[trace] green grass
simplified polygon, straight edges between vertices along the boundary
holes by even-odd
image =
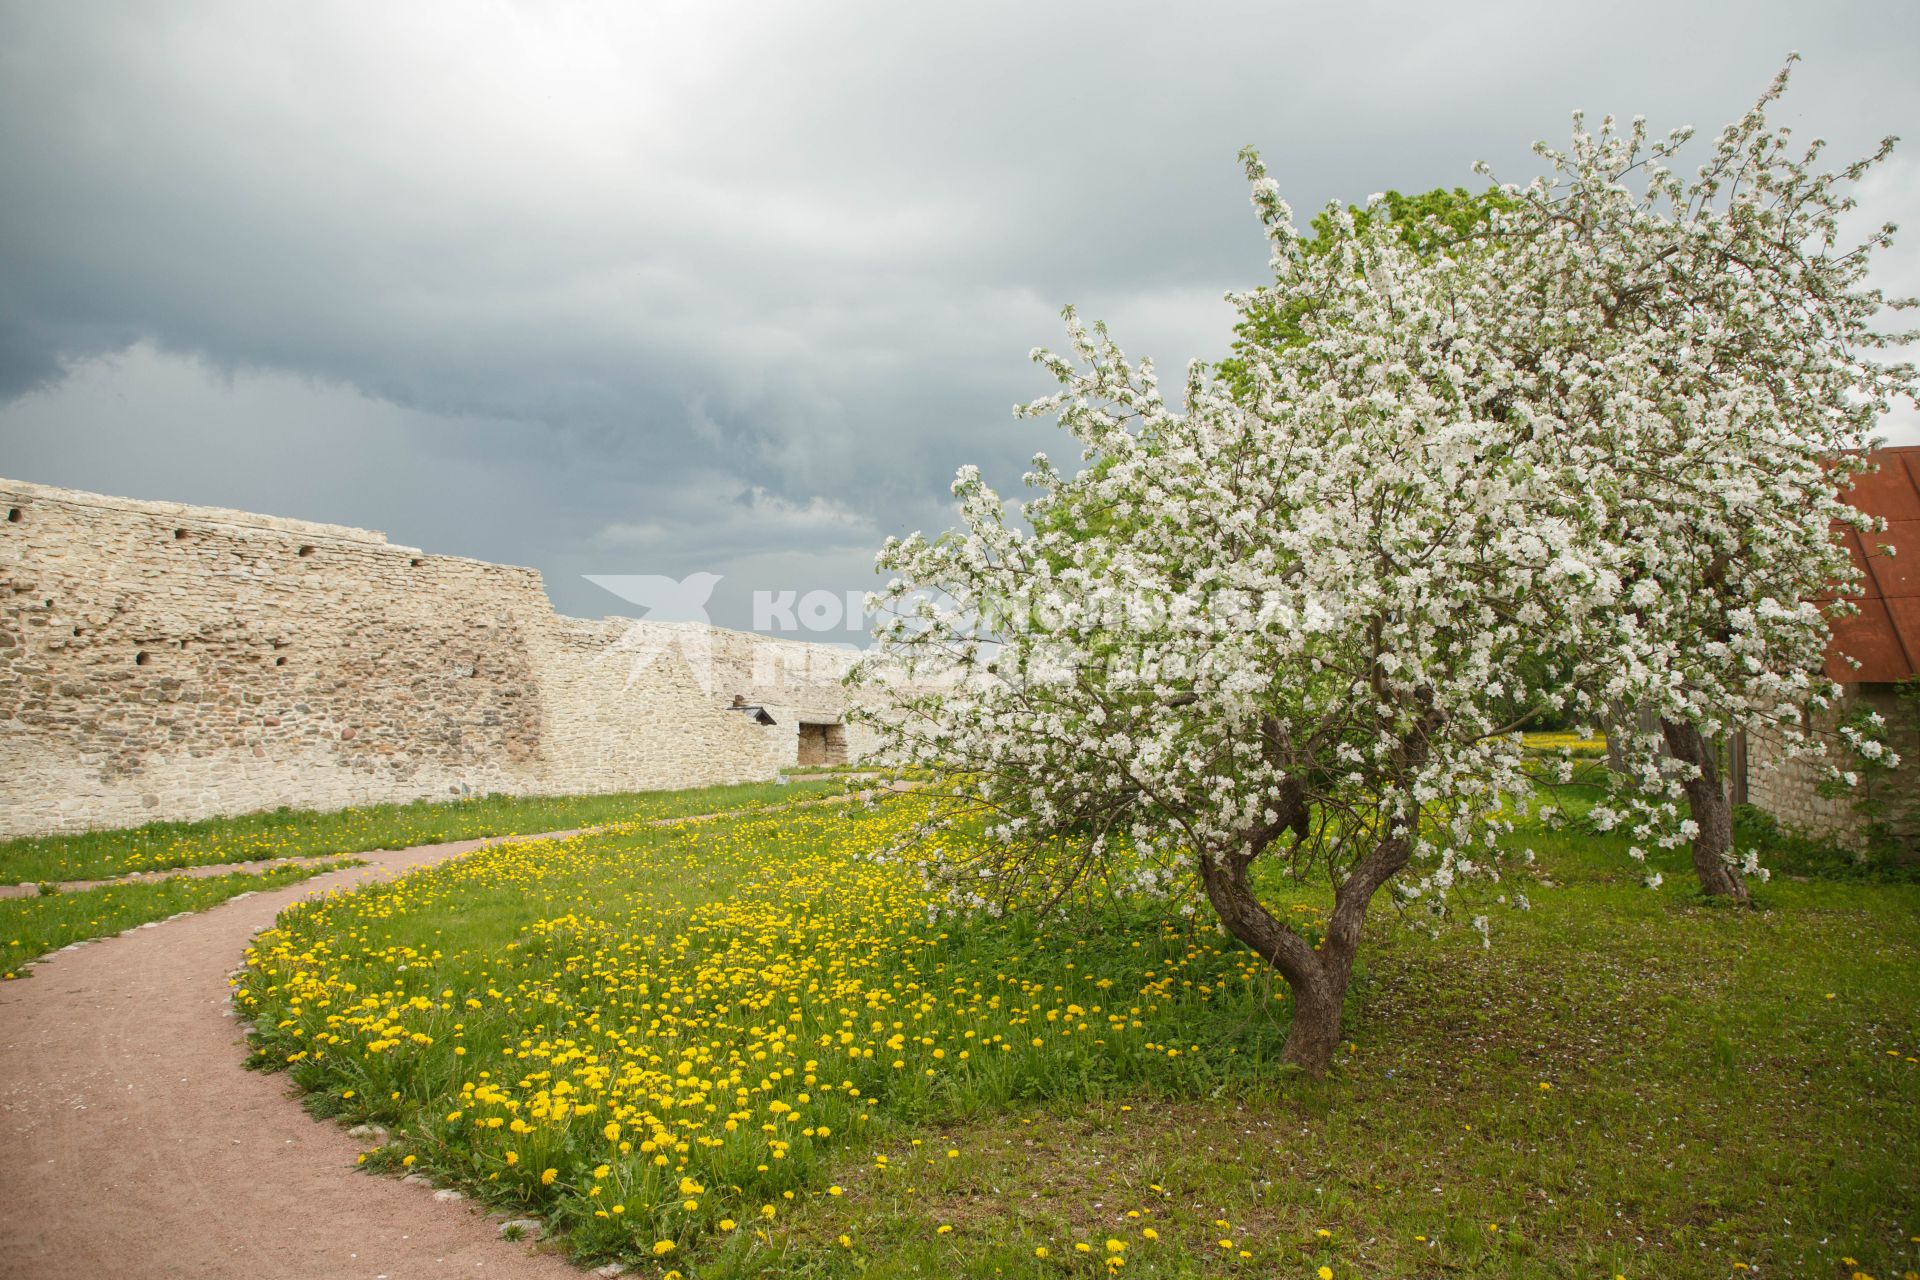
[[[817,1199],[774,1240],[741,1245],[701,1277],[783,1274],[834,1276],[1056,1275],[1073,1244],[1128,1239],[1126,1275],[1312,1275],[1325,1264],[1338,1276],[1727,1276],[1743,1274],[1903,1276],[1920,1262],[1920,1064],[1920,898],[1911,887],[1779,881],[1760,887],[1754,913],[1703,904],[1674,859],[1661,892],[1642,890],[1600,840],[1534,831],[1526,834],[1558,888],[1534,890],[1531,913],[1496,918],[1491,948],[1373,925],[1365,974],[1348,1006],[1349,1051],[1330,1080],[1273,1082],[1209,1099],[1148,1094],[954,1124],[884,1144],[889,1170],[852,1158],[827,1173],[845,1194]],[[951,1143],[967,1153],[961,1165],[937,1157]]]
[[[512,797],[495,794],[454,801],[379,805],[328,811],[282,809],[214,819],[0,841],[0,884],[109,878],[132,872],[287,857],[316,856],[681,816],[786,802],[800,795],[829,795],[842,788],[840,781],[827,780],[730,785],[670,791],[555,797]]]
[[[1538,854],[1536,868],[1461,905],[1491,915],[1491,947],[1466,928],[1429,937],[1378,903],[1347,1015],[1348,1049],[1328,1079],[1312,1082],[1274,1066],[1287,1011],[1248,954],[1205,927],[1155,922],[1128,904],[1041,927],[1025,917],[930,923],[912,874],[871,858],[911,823],[911,800],[873,814],[812,810],[494,850],[287,914],[260,943],[239,995],[259,1026],[258,1062],[291,1070],[317,1113],[390,1125],[397,1137],[367,1163],[389,1169],[406,1159],[506,1210],[541,1215],[582,1259],[625,1258],[644,1276],[1100,1276],[1115,1240],[1125,1276],[1239,1276],[1668,1277],[1904,1275],[1920,1253],[1920,886],[1863,879],[1775,878],[1744,912],[1702,902],[1681,856],[1662,856],[1663,889],[1644,889],[1619,840],[1525,825],[1514,840]],[[1493,898],[1523,889],[1534,909],[1505,911]],[[1287,894],[1309,916],[1324,894]]]
[[[0,980],[27,976],[23,966],[32,959],[75,942],[109,935],[183,912],[207,909],[241,893],[277,888],[359,863],[355,858],[324,863],[274,868],[262,873],[238,873],[201,877],[184,877],[19,898],[0,898]]]

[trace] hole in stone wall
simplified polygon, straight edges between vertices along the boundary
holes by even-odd
[[[410,558],[410,567],[418,568],[424,564],[424,560],[421,558]]]
[[[314,556],[316,548],[311,545],[302,545],[297,552],[298,556],[305,558]]]
[[[847,746],[844,725],[839,723],[803,723],[799,725],[799,739],[796,763],[803,765],[823,765],[847,763]]]
[[[138,651],[135,656],[134,661],[136,666],[143,666],[148,664],[149,656],[147,652],[143,651]]]
[[[23,518],[23,514],[20,508],[14,507],[8,510],[7,520],[12,523],[17,523],[21,522]]]
[[[176,528],[173,533],[173,536],[176,541],[182,541],[187,539],[189,535],[187,530],[183,528]]]
[[[274,665],[277,667],[284,667],[288,660],[283,656],[275,658]]]

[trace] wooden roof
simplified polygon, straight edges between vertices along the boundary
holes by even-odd
[[[1888,521],[1885,534],[1863,536],[1851,529],[1843,530],[1844,539],[1863,575],[1859,614],[1835,620],[1826,666],[1830,678],[1845,683],[1895,682],[1920,672],[1920,446],[1886,448],[1876,453],[1880,471],[1857,476],[1848,500],[1859,509]],[[1877,551],[1880,543],[1892,546],[1896,554],[1890,557]],[[1842,653],[1861,664],[1856,670],[1842,660]]]

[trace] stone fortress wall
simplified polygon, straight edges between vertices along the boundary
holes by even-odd
[[[1828,745],[1830,755],[1789,757],[1779,737],[1751,733],[1744,739],[1744,798],[1793,830],[1855,848],[1864,847],[1868,833],[1858,802],[1869,797],[1879,801],[1884,810],[1877,817],[1891,832],[1920,848],[1920,771],[1915,746],[1920,743],[1920,727],[1913,708],[1891,683],[1846,683],[1839,706],[1817,716],[1815,728]],[[1904,761],[1898,769],[1864,778],[1858,790],[1824,794],[1828,766],[1852,768],[1851,757],[1841,745],[1836,730],[1842,714],[1863,708],[1879,713],[1891,728],[1890,742]]]
[[[0,836],[199,818],[287,805],[319,808],[487,793],[564,794],[679,787],[772,778],[783,765],[857,759],[872,746],[871,731],[844,723],[850,650],[694,625],[562,618],[553,612],[537,572],[393,546],[378,532],[212,508],[136,501],[0,479]],[[735,708],[736,699],[764,707],[772,726]]]

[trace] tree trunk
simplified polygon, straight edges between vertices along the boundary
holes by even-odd
[[[1265,909],[1251,890],[1246,870],[1258,851],[1255,847],[1202,861],[1202,878],[1210,901],[1228,931],[1264,958],[1286,981],[1293,996],[1293,1015],[1281,1059],[1318,1078],[1328,1070],[1339,1042],[1341,1014],[1360,940],[1367,906],[1375,892],[1410,859],[1411,844],[1395,830],[1359,862],[1340,885],[1323,944],[1316,948]]]
[[[1713,746],[1693,723],[1661,719],[1661,729],[1669,751],[1678,760],[1696,766],[1699,775],[1682,780],[1697,830],[1691,843],[1692,860],[1703,892],[1710,897],[1727,897],[1743,905],[1751,900],[1744,877],[1732,859],[1733,840],[1731,807]]]
[[[1299,1067],[1314,1077],[1322,1076],[1329,1069],[1339,1042],[1341,1017],[1351,969],[1350,962],[1337,980],[1330,976],[1290,985],[1293,993],[1293,1015],[1282,1053],[1282,1061]]]
[[[1291,778],[1275,820],[1248,830],[1237,846],[1200,856],[1199,867],[1208,897],[1225,928],[1266,960],[1287,983],[1293,995],[1293,1014],[1281,1059],[1318,1078],[1330,1068],[1339,1040],[1341,1015],[1361,937],[1366,912],[1374,894],[1411,859],[1412,832],[1404,817],[1391,818],[1385,836],[1351,868],[1337,889],[1324,940],[1317,948],[1266,910],[1250,887],[1248,868],[1272,840],[1291,829],[1298,843],[1310,834],[1310,807],[1304,782]],[[1415,693],[1421,714],[1396,751],[1394,764],[1400,778],[1412,778],[1426,758],[1430,736],[1442,721],[1429,688]],[[1261,730],[1271,746],[1285,748],[1288,739],[1281,723],[1269,717]]]
[[[1252,853],[1239,851],[1202,861],[1202,878],[1209,900],[1227,931],[1255,951],[1283,978],[1294,998],[1293,1017],[1281,1058],[1318,1077],[1328,1069],[1338,1037],[1340,1011],[1345,992],[1345,981],[1327,970],[1324,957],[1295,932],[1267,911],[1251,890],[1246,872]]]

